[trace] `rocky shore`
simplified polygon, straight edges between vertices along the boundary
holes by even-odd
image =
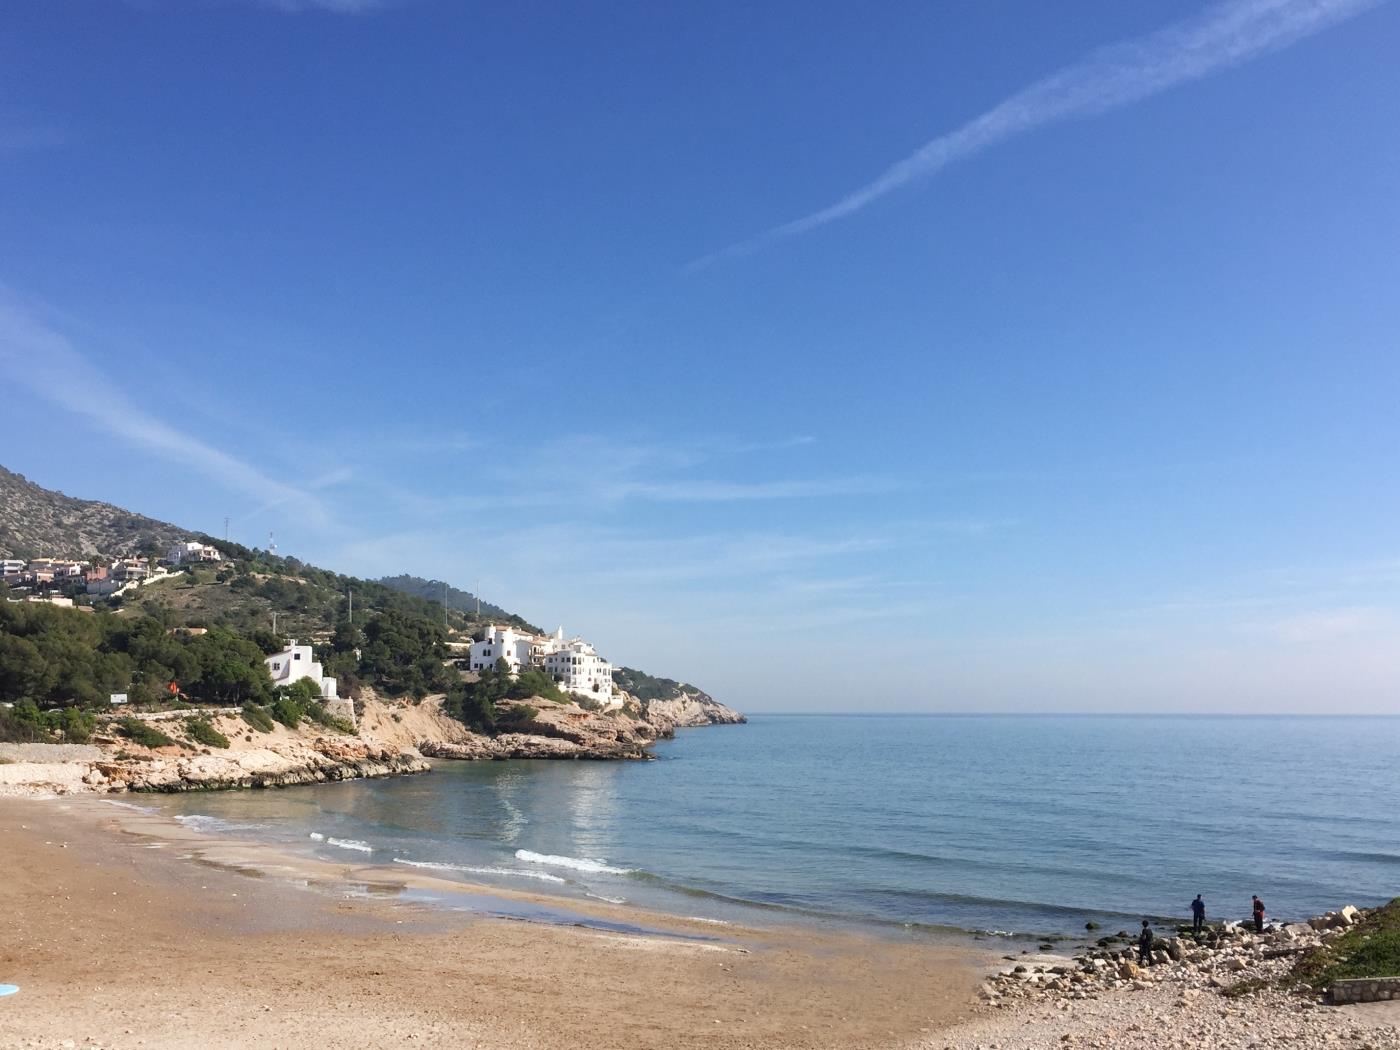
[[[358,702],[358,734],[342,734],[309,722],[294,731],[276,723],[270,732],[257,732],[233,709],[172,712],[145,717],[175,739],[175,745],[145,748],[118,734],[112,725],[100,725],[91,745],[0,744],[0,796],[152,791],[167,792],[284,786],[428,772],[430,759],[465,760],[543,759],[642,760],[651,757],[648,748],[659,740],[673,736],[677,727],[745,721],[743,716],[705,697],[652,702],[646,711],[633,702],[623,711],[592,712],[573,703],[503,702],[499,713],[511,730],[493,736],[475,733],[441,710],[441,696],[420,701],[382,699],[370,692]],[[227,749],[199,745],[181,731],[188,715],[199,714],[230,741]]]
[[[927,1045],[951,1050],[1028,1050],[1050,1046],[1110,1048],[1116,1050],[1210,1047],[1228,1050],[1282,1046],[1307,1047],[1341,1046],[1385,1050],[1400,1048],[1400,1002],[1338,1007],[1293,979],[1298,962],[1326,946],[1365,918],[1366,912],[1349,907],[1305,922],[1271,927],[1258,935],[1240,923],[1215,926],[1198,938],[1188,933],[1156,939],[1151,965],[1138,966],[1136,949],[1121,932],[1076,956],[1028,955],[992,974],[979,990],[984,1016]]]

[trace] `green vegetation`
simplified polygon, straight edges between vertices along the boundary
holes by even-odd
[[[1295,968],[1295,978],[1314,989],[1322,990],[1337,980],[1400,976],[1400,897],[1367,915],[1360,924],[1335,939],[1307,953]]]
[[[269,708],[269,713],[274,720],[293,730],[297,729],[305,715],[305,708],[300,702],[286,695],[277,697]]]
[[[352,735],[356,733],[356,729],[350,722],[330,714],[326,707],[321,702],[310,702],[305,709],[305,715],[313,721],[325,727],[344,734]]]
[[[250,702],[244,704],[241,711],[241,718],[260,733],[271,733],[275,724],[266,708]]]
[[[423,617],[392,610],[372,617],[364,627],[365,645],[361,652],[360,670],[363,675],[379,683],[389,692],[396,695],[411,694],[420,698],[431,692],[445,691],[456,675],[445,666],[447,634],[440,625]]]
[[[474,623],[495,623],[513,626],[535,633],[544,633],[539,628],[497,606],[479,599],[474,595],[437,580],[427,580],[417,576],[401,575],[393,577],[384,577],[376,582],[393,589],[441,605],[444,601],[449,609],[463,614],[468,621]]]
[[[463,681],[456,683],[449,689],[442,709],[476,731],[490,733],[506,725],[535,718],[539,710],[522,705],[511,708],[503,717],[498,715],[497,706],[501,701],[540,698],[558,703],[567,702],[568,698],[546,674],[536,668],[526,668],[513,678],[504,660],[499,660],[495,667],[481,671],[476,682]],[[528,716],[522,715],[521,711],[529,711]]]
[[[188,737],[193,740],[208,747],[227,748],[231,745],[228,737],[216,729],[208,720],[201,718],[190,718],[185,720],[185,730]]]
[[[166,734],[147,722],[131,717],[124,717],[116,725],[122,734],[135,743],[148,748],[156,748],[175,745],[176,741]]]
[[[12,709],[0,708],[0,742],[54,742],[58,739],[68,743],[87,743],[96,724],[95,715],[72,706],[63,708],[42,711],[30,700],[25,699],[16,703]]]
[[[88,613],[41,604],[5,603],[0,604],[0,701],[29,700],[41,708],[72,706],[105,710],[111,693],[128,692],[134,702],[153,702],[169,697],[168,684],[174,681],[183,694],[208,703],[232,703],[268,698],[272,686],[263,662],[263,652],[255,643],[218,627],[196,637],[171,634],[163,621],[151,616],[123,617],[104,612]]]
[[[614,683],[621,689],[635,697],[644,704],[652,700],[677,698],[684,693],[694,693],[703,697],[707,695],[695,687],[675,680],[654,676],[633,668],[619,667],[614,670],[613,675]]]

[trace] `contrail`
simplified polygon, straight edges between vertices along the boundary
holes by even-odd
[[[1287,46],[1384,2],[1380,0],[1231,0],[1143,37],[1108,46],[1020,91],[955,130],[932,140],[873,180],[832,205],[690,262],[685,269],[697,270],[726,258],[746,254],[782,239],[799,235],[853,214],[879,198],[1020,134],[1058,121],[1100,114]]]

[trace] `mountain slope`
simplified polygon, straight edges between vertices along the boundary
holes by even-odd
[[[406,574],[381,578],[375,582],[393,589],[440,604],[445,603],[448,608],[466,614],[474,621],[496,620],[516,625],[539,634],[540,629],[498,606],[480,599],[475,595],[438,580],[430,580]]]
[[[11,558],[57,557],[84,560],[96,554],[113,557],[125,556],[144,550],[163,553],[176,541],[196,538],[195,532],[102,502],[78,499],[38,486],[21,475],[0,467],[0,557]]]

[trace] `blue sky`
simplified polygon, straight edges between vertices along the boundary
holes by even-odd
[[[0,52],[0,461],[43,484],[218,533],[227,514],[234,538],[364,576],[404,571],[453,580],[534,620],[586,633],[613,660],[688,679],[750,710],[1400,711],[1400,252],[1400,4],[1362,0],[1011,3],[475,5],[424,0],[73,1],[10,7]]]

